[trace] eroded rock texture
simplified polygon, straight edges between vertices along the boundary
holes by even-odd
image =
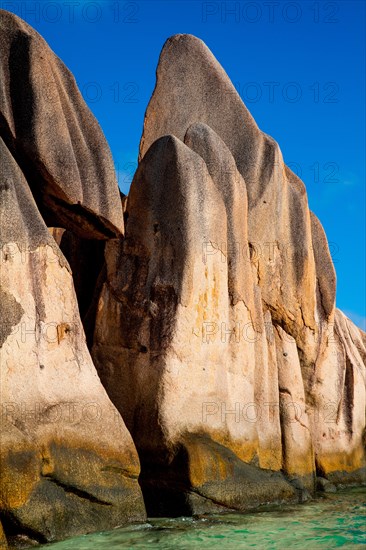
[[[0,367],[1,428],[0,433],[0,521],[7,537],[22,535],[43,542],[90,531],[112,528],[125,522],[144,519],[145,511],[138,480],[140,465],[134,444],[119,413],[112,404],[100,381],[87,348],[70,266],[58,245],[64,229],[48,231],[47,225],[54,225],[96,240],[119,235],[123,229],[122,208],[109,150],[99,126],[82,100],[71,75],[51,51],[40,36],[16,16],[0,11],[0,70],[1,74],[0,101],[0,219],[1,225],[0,248]]]
[[[0,126],[1,136],[24,173],[44,219],[49,226],[72,228],[74,232],[88,238],[104,238],[119,235],[123,230],[122,204],[117,199],[118,192],[112,158],[104,136],[96,120],[83,100],[72,74],[51,50],[41,36],[22,20],[9,12],[0,9]]]
[[[188,35],[175,35],[165,44],[159,62],[156,87],[146,113],[139,165],[129,195],[121,200],[108,147],[99,126],[84,103],[71,74],[35,31],[15,16],[0,10],[0,189],[1,255],[0,392],[2,409],[0,439],[0,544],[18,534],[42,542],[145,518],[145,511],[138,480],[139,473],[148,513],[169,515],[245,509],[271,501],[305,500],[316,486],[332,491],[337,483],[365,481],[365,335],[335,307],[335,274],[323,228],[309,209],[304,184],[285,166],[277,143],[259,130],[222,68],[201,41]],[[97,372],[87,348],[84,327]]]
[[[269,501],[303,498],[314,489],[315,474],[336,481],[365,481],[365,451],[362,439],[365,427],[365,335],[335,308],[335,274],[322,225],[309,210],[304,184],[285,166],[277,142],[260,131],[220,65],[201,41],[189,35],[176,35],[167,41],[160,56],[156,86],[147,110],[140,148],[140,162],[127,202],[125,240],[111,240],[106,246],[107,275],[100,294],[92,353],[104,386],[126,422],[135,442],[142,464],[141,481],[149,513],[189,513],[227,508],[242,509]]]

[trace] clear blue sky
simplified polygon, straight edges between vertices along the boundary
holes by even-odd
[[[162,45],[169,36],[176,33],[191,33],[203,39],[226,70],[262,130],[273,136],[281,147],[285,160],[306,184],[310,206],[320,219],[326,231],[333,255],[338,279],[337,304],[364,330],[366,316],[365,275],[365,4],[362,0],[334,2],[312,0],[289,2],[279,0],[233,2],[172,1],[76,0],[8,1],[0,0],[0,6],[21,16],[41,33],[56,53],[72,71],[87,102],[102,126],[112,151],[119,177],[120,188],[127,193],[134,172],[145,110],[154,86],[156,65]]]

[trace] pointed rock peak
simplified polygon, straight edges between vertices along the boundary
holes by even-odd
[[[163,66],[167,63],[171,63],[172,60],[179,63],[186,62],[190,59],[203,68],[205,67],[221,75],[222,79],[227,81],[227,84],[233,87],[231,82],[225,71],[206,44],[202,40],[195,36],[190,34],[176,34],[167,39],[162,49],[159,60],[159,65]],[[191,70],[193,67],[189,67]]]
[[[247,177],[253,168],[253,163],[256,159],[257,152],[262,149],[258,145],[264,138],[224,70],[204,43],[199,39],[190,35],[175,35],[166,42],[161,53],[157,70],[156,86],[146,112],[143,133],[140,145],[140,159],[144,156],[151,144],[162,135],[173,134],[183,141],[187,128],[197,122],[207,124],[219,135],[230,149],[243,176]]]
[[[203,158],[174,135],[164,135],[152,144],[138,168],[131,186],[129,197],[129,216],[133,209],[132,206],[138,206],[139,210],[145,207],[146,201],[153,200],[160,204],[160,195],[169,196],[171,201],[170,207],[165,213],[169,218],[172,214],[174,219],[176,210],[180,208],[186,196],[191,196],[193,191],[190,187],[190,181],[198,178],[202,189],[207,182],[209,175]],[[145,180],[145,187],[150,189],[148,196],[143,199],[140,195],[142,190],[141,180]],[[189,215],[188,209],[185,214]],[[179,194],[179,200],[176,199]]]
[[[201,122],[193,123],[188,129],[184,137],[184,143],[202,157],[205,161],[209,171],[214,180],[219,179],[224,187],[226,183],[225,174],[235,176],[237,180],[241,180],[243,191],[246,195],[244,182],[238,171],[233,156],[225,143],[218,134],[207,125]]]

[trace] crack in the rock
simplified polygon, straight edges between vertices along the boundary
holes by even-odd
[[[85,500],[88,500],[93,503],[106,506],[112,506],[112,503],[104,501],[96,497],[85,491],[74,486],[69,485],[61,481],[55,477],[50,475],[43,475],[42,477],[50,481],[61,488],[66,492],[74,495]]]
[[[117,466],[106,466],[102,468],[101,469],[102,472],[110,472],[120,474],[125,477],[132,479],[138,479],[139,475],[140,474],[134,474],[125,469],[122,468]]]

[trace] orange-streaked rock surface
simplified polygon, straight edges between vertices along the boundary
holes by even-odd
[[[278,144],[258,128],[221,66],[201,40],[189,35],[175,35],[166,42],[160,56],[155,89],[147,109],[140,147],[140,161],[126,205],[126,239],[112,241],[106,245],[107,276],[100,295],[92,354],[105,387],[124,418],[136,444],[142,463],[141,481],[150,512],[165,512],[175,501],[181,513],[222,507],[244,509],[264,500],[290,499],[313,490],[316,475],[336,480],[365,480],[365,453],[362,439],[365,427],[365,335],[335,308],[335,273],[322,225],[309,210],[304,183],[285,166]]]

